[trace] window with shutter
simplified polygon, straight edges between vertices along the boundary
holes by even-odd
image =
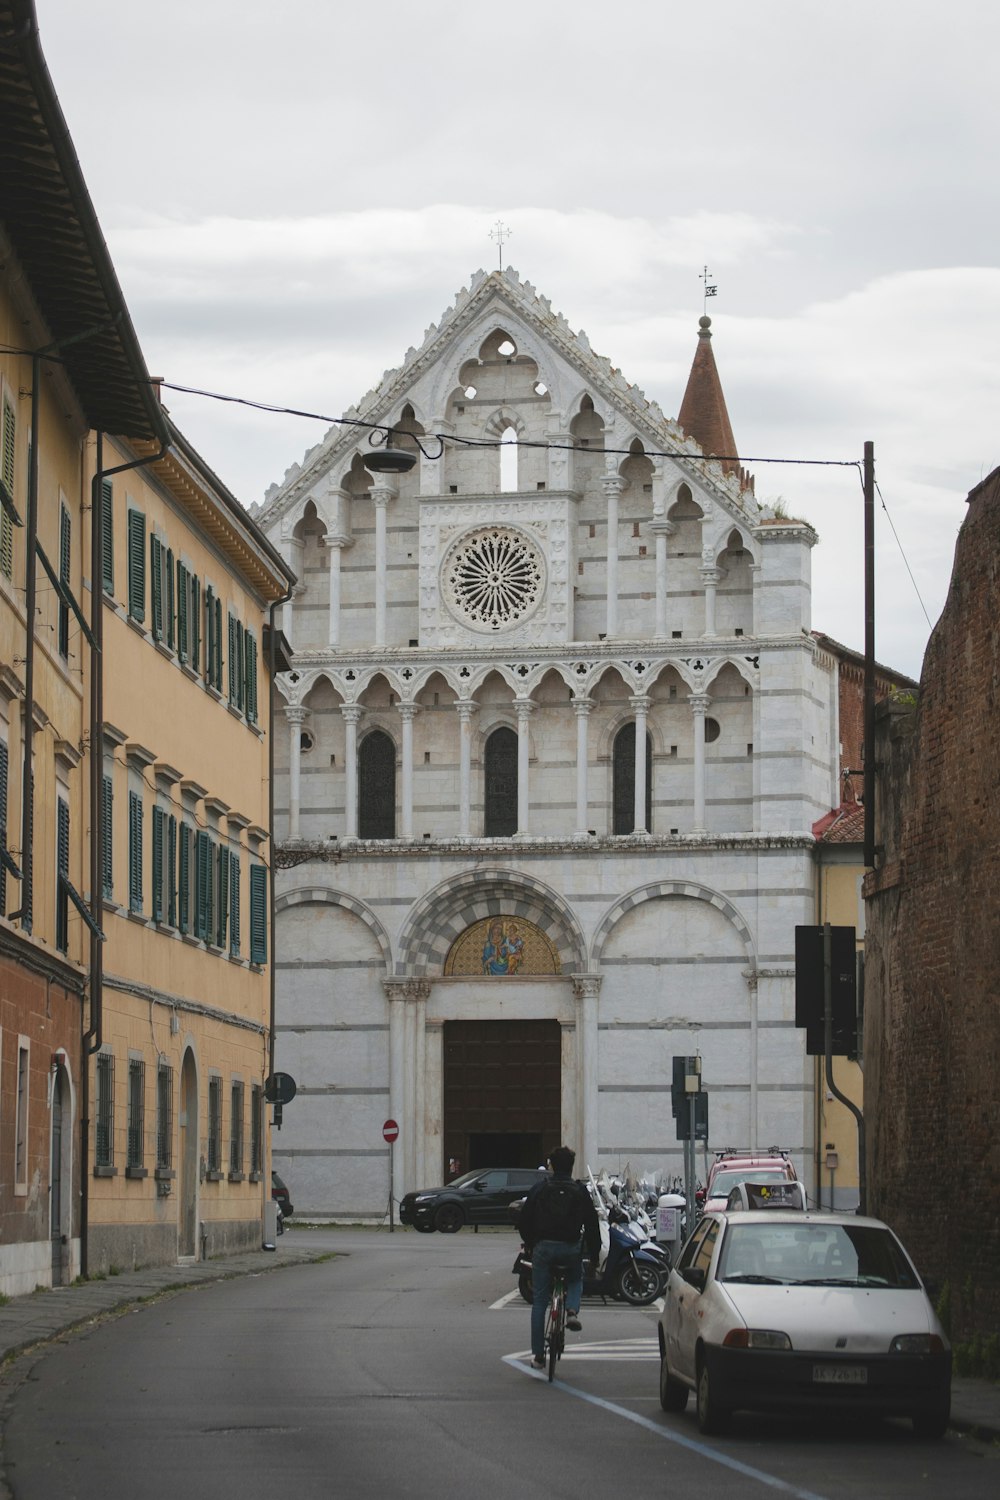
[[[204,673],[206,681],[209,686],[214,686],[215,645],[215,600],[214,591],[211,585],[206,585],[205,592],[205,637],[206,649]]]
[[[146,576],[145,549],[146,524],[144,514],[131,508],[128,512],[127,539],[128,599],[128,615],[139,622],[145,622],[145,580]]]
[[[165,548],[164,582],[165,612],[164,631],[167,645],[173,650],[174,645],[176,608],[175,603],[174,576],[174,555],[171,548]]]
[[[56,948],[65,953],[68,949],[68,898],[64,881],[69,875],[70,825],[70,811],[68,802],[61,797],[57,797],[57,879],[56,902]]]
[[[177,820],[173,814],[169,814],[167,820],[167,855],[166,860],[167,898],[167,919],[171,927],[177,927]]]
[[[235,957],[239,955],[240,949],[240,911],[241,879],[240,860],[238,854],[232,853],[230,857],[230,954]]]
[[[237,650],[237,621],[231,613],[228,617],[228,694],[230,704],[237,706],[238,694],[238,686],[241,681],[241,660]]]
[[[151,597],[152,629],[154,640],[161,641],[164,633],[163,602],[162,545],[159,538],[154,535],[150,537],[150,563]]]
[[[211,931],[212,911],[212,845],[208,834],[202,830],[197,830],[195,837],[195,918],[194,937],[207,942]]]
[[[190,930],[190,877],[191,855],[191,830],[187,824],[181,823],[179,830],[178,869],[178,927],[183,934]]]
[[[114,1055],[107,1051],[100,1051],[95,1060],[96,1086],[95,1091],[95,1166],[100,1167],[113,1167],[114,1160]]]
[[[188,570],[179,559],[176,565],[177,585],[176,591],[177,603],[177,649],[178,659],[182,662],[186,662],[188,658],[189,632],[189,615],[190,595]]]
[[[59,571],[60,581],[68,587],[71,582],[71,518],[65,507],[60,507],[60,538]],[[69,608],[60,600],[58,610],[58,648],[61,655],[67,658],[69,645]]]
[[[0,476],[9,501],[14,502],[16,419],[14,405],[5,395],[3,401],[2,424],[0,428]],[[5,509],[0,505],[0,570],[10,580],[13,576],[13,522]]]
[[[114,528],[113,487],[111,481],[103,480],[101,487],[102,523],[102,580],[104,592],[110,595],[114,595]]]
[[[229,861],[227,850],[221,845],[216,849],[217,867],[217,889],[215,942],[218,947],[224,948],[226,943],[228,922],[228,893]]]
[[[152,876],[152,913],[154,921],[162,921],[164,908],[163,899],[164,824],[164,813],[160,807],[154,806],[152,812],[153,823]]]
[[[200,672],[201,663],[200,612],[201,608],[200,589],[200,582],[197,576],[189,575],[189,660],[191,665],[196,672]]]
[[[102,837],[102,893],[105,900],[113,900],[113,782],[111,776],[102,776],[102,804],[101,815]]]
[[[141,796],[134,791],[129,791],[129,820],[128,824],[129,846],[129,907],[132,912],[142,912],[143,892],[142,848],[143,832],[143,804]]]
[[[267,869],[261,865],[253,865],[250,870],[250,961],[255,964],[264,964],[267,960]]]
[[[245,670],[244,698],[246,717],[249,723],[257,723],[257,643],[253,634],[248,629],[244,634],[244,648]]]

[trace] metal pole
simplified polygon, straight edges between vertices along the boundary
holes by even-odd
[[[863,481],[864,495],[864,588],[865,644],[863,707],[864,758],[863,763],[864,835],[864,865],[871,870],[875,864],[875,549],[874,526],[874,444],[868,440],[864,445]]]
[[[394,1204],[393,1200],[394,1178],[394,1143],[390,1140],[389,1179],[389,1233],[394,1232]]]
[[[827,1086],[835,1098],[851,1111],[856,1120],[858,1132],[858,1170],[859,1212],[864,1215],[867,1211],[866,1160],[866,1144],[863,1112],[836,1085],[833,1077],[832,994],[832,925],[828,922],[823,927],[824,1044]],[[833,1179],[831,1173],[831,1210],[833,1207]]]

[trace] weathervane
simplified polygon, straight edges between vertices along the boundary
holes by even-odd
[[[498,250],[499,268],[502,273],[503,268],[502,257],[503,244],[512,236],[512,230],[499,219],[495,223],[494,229],[490,231],[489,238],[497,243]]]
[[[710,278],[711,274],[708,270],[707,265],[705,265],[699,279],[703,279],[704,293],[703,313],[707,308],[707,298],[717,296],[717,285],[710,282]]]

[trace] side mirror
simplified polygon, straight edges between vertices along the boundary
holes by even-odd
[[[475,1191],[480,1192],[485,1191],[485,1184],[483,1180],[476,1180],[473,1184]]]
[[[681,1270],[679,1274],[684,1281],[700,1293],[704,1291],[706,1280],[706,1273],[704,1269],[688,1266]]]

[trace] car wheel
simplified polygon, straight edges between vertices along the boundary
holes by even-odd
[[[914,1413],[911,1419],[915,1436],[921,1440],[938,1441],[944,1437],[948,1429],[950,1417],[950,1398],[934,1410]]]
[[[437,1211],[435,1218],[435,1226],[441,1233],[454,1233],[461,1229],[464,1219],[461,1208],[454,1204],[444,1204]]]
[[[689,1390],[687,1386],[673,1378],[670,1374],[665,1354],[662,1354],[660,1362],[659,1397],[662,1410],[667,1412],[680,1413],[686,1409],[689,1397]]]
[[[720,1433],[725,1430],[730,1413],[716,1401],[712,1392],[708,1368],[703,1356],[699,1356],[697,1379],[697,1416],[699,1428],[702,1433],[708,1435]]]
[[[519,1276],[518,1285],[518,1289],[521,1296],[524,1301],[529,1304],[533,1304],[533,1286],[532,1277],[529,1272],[524,1272]]]
[[[650,1305],[661,1293],[661,1278],[656,1269],[633,1261],[625,1264],[618,1277],[618,1287],[622,1296],[627,1302],[637,1306]]]
[[[413,1226],[417,1232],[427,1234],[434,1232],[434,1225],[427,1223],[422,1222],[416,1223]]]

